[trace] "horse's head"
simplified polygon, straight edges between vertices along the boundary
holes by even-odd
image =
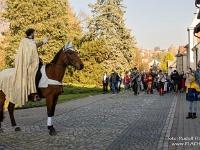
[[[63,49],[64,53],[65,53],[64,60],[65,64],[74,66],[75,68],[79,70],[83,69],[84,66],[82,61],[81,60],[78,56],[76,51],[72,48],[72,43],[69,44],[69,46],[67,42]]]

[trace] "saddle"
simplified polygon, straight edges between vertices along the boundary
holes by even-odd
[[[61,82],[54,80],[48,78],[46,74],[45,67],[46,69],[46,65],[42,65],[41,69],[38,69],[37,73],[36,74],[36,85],[37,93],[34,93],[30,95],[30,100],[35,101],[41,100],[41,98],[45,98],[42,94],[40,87],[41,88],[47,88],[49,84],[50,85],[64,85]],[[38,96],[38,97],[36,96],[37,94]]]
[[[28,96],[28,100],[33,101],[39,101],[43,98],[45,98],[42,93],[40,88],[38,87],[39,85],[40,80],[42,76],[41,69],[41,68],[43,64],[42,60],[43,59],[39,58],[39,67],[36,73],[35,81],[35,85],[36,87],[37,93],[32,93]]]

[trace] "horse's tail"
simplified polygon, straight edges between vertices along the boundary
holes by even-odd
[[[0,122],[4,122],[3,121],[4,118],[3,111],[5,107],[4,108],[5,99],[5,95],[1,89],[0,94]]]
[[[0,111],[0,122],[3,122],[4,117],[5,119],[3,112],[4,111]]]

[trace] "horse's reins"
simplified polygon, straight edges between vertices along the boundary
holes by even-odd
[[[73,59],[72,60],[71,62],[68,54],[65,54],[64,60],[66,61],[66,56],[67,56],[68,60],[69,61],[71,65],[75,66],[75,63],[74,63],[76,59],[80,58],[77,56]],[[67,65],[67,63],[65,61],[65,65]]]

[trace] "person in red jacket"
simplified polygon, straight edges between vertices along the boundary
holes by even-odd
[[[124,78],[124,82],[126,92],[130,87],[130,78],[128,74],[126,72],[126,74]]]

